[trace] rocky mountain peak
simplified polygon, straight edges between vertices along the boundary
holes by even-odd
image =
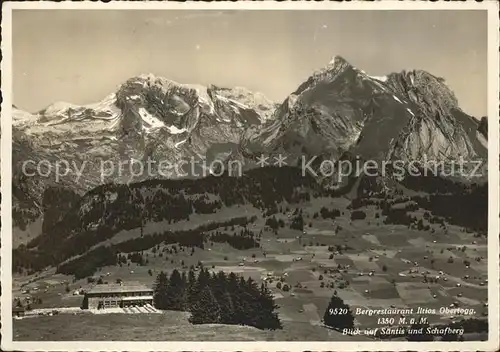
[[[172,163],[192,158],[215,158],[220,154],[226,153],[240,143],[241,135],[251,126],[258,126],[272,115],[274,104],[260,93],[254,93],[244,88],[224,88],[191,84],[182,84],[150,73],[129,78],[113,92],[97,103],[84,105],[61,102],[57,102],[34,114],[13,108],[13,153],[14,169],[19,171],[23,161],[28,160],[62,160],[80,167],[85,164],[85,174],[78,180],[74,177],[64,177],[65,185],[78,192],[85,192],[103,182],[99,162],[105,160],[116,163],[148,159]],[[36,203],[40,202],[45,185],[52,184],[54,180],[33,178],[40,187],[25,186],[26,180],[19,179],[14,182],[18,189],[34,189],[28,198],[33,198]],[[105,182],[129,182],[130,175],[126,172],[112,175]],[[174,173],[170,177],[175,178],[180,176]],[[158,177],[164,177],[157,172]]]
[[[393,73],[389,75],[386,83],[390,88],[416,105],[423,109],[426,113],[435,115],[437,114],[444,115],[449,114],[452,109],[459,109],[458,102],[456,97],[452,90],[448,87],[443,78],[435,76],[423,70],[413,70],[411,71],[403,71],[399,73]]]
[[[296,91],[291,94],[298,95],[302,93],[306,90],[310,89],[320,83],[330,83],[334,81],[343,74],[349,72],[356,74],[355,68],[342,57],[340,56],[334,56],[330,62],[324,67],[316,71],[303,83],[298,87]]]
[[[461,111],[454,93],[441,78],[422,70],[415,70],[392,73],[382,77],[374,77],[348,63],[343,57],[335,56],[324,68],[315,72],[290,95],[276,111],[274,120],[255,131],[248,131],[243,141],[241,154],[251,158],[252,153],[284,153],[293,158],[299,154],[327,155],[336,159],[348,152],[369,160],[373,158],[411,160],[452,160],[461,157],[472,159],[484,157],[485,153],[484,143],[479,143],[476,136],[477,121]]]

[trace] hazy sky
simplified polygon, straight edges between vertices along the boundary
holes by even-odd
[[[13,65],[14,103],[20,108],[30,111],[37,111],[56,101],[66,101],[78,104],[92,103],[103,98],[128,78],[143,73],[151,73],[183,83],[214,84],[224,86],[242,86],[262,92],[273,100],[281,101],[315,70],[325,66],[334,55],[340,55],[356,66],[372,75],[380,75],[405,69],[423,69],[444,78],[457,95],[460,105],[466,112],[476,116],[487,115],[487,26],[486,11],[229,11],[111,10],[15,10],[13,14]]]

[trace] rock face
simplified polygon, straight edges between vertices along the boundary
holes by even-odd
[[[402,96],[407,104],[412,105],[415,113],[410,122],[409,128],[400,135],[395,153],[398,157],[410,160],[419,159],[426,155],[434,160],[455,159],[462,157],[466,160],[473,160],[487,156],[485,148],[477,139],[476,132],[478,125],[477,121],[463,112],[459,107],[457,100],[452,91],[446,85],[443,79],[434,76],[424,71],[411,71],[398,74],[390,74],[386,84]]]
[[[337,160],[346,153],[351,153],[364,159],[405,160],[447,160],[462,157],[467,160],[487,157],[486,147],[478,140],[476,133],[478,125],[477,121],[460,110],[455,96],[442,79],[423,71],[414,71],[394,73],[384,77],[373,77],[351,65],[338,55],[323,69],[315,73],[292,93],[275,112],[274,118],[260,128],[248,130],[243,139],[238,157],[253,158],[261,153],[285,153],[291,160],[301,154],[326,156]]]

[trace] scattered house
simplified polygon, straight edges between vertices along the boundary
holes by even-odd
[[[85,294],[82,305],[82,309],[99,309],[135,306],[142,306],[153,303],[153,289],[140,284],[104,284],[100,285],[97,285],[88,290]]]

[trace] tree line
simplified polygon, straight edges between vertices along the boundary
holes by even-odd
[[[162,233],[157,233],[135,238],[112,245],[98,247],[78,257],[63,263],[58,266],[56,272],[68,275],[73,275],[78,279],[93,275],[99,268],[119,264],[118,253],[129,253],[140,252],[154,247],[162,243],[167,245],[176,243],[185,247],[197,247],[203,249],[208,240],[206,232],[221,227],[239,225],[245,225],[250,222],[255,221],[255,217],[241,217],[229,220],[225,222],[204,224],[193,230],[166,231]]]
[[[200,179],[160,180],[149,180],[128,185],[118,184],[108,184],[97,187],[78,199],[72,194],[49,192],[46,197],[48,204],[50,199],[64,199],[65,206],[46,206],[47,219],[43,226],[43,233],[23,246],[13,250],[14,270],[24,269],[39,271],[48,266],[55,266],[71,258],[82,254],[98,244],[112,237],[120,231],[138,228],[148,222],[167,221],[171,223],[189,219],[194,214],[215,212],[223,206],[235,206],[249,203],[265,212],[274,212],[280,202],[296,203],[305,199],[312,191],[316,192],[319,188],[315,180],[308,176],[303,177],[297,168],[283,167],[281,168],[260,168],[247,172],[241,177],[232,177],[225,175],[219,177],[211,176]]]

